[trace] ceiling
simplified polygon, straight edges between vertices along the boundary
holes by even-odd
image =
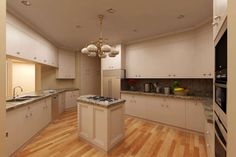
[[[105,15],[103,36],[108,39],[110,43],[125,43],[145,38],[185,29],[199,25],[207,21],[212,17],[213,7],[212,0],[29,0],[32,5],[28,7],[22,4],[20,0],[7,0],[7,10],[15,15],[55,44],[56,46],[75,50],[82,48],[86,44],[97,40],[99,35],[99,22],[97,17],[100,13]],[[112,14],[106,11],[112,7],[116,12]],[[184,15],[184,18],[178,19],[178,15]],[[80,25],[80,28],[76,28],[76,25]]]

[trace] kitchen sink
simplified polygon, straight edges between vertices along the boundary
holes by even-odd
[[[19,97],[21,98],[26,99],[37,98],[42,96],[30,95],[28,96]]]
[[[28,98],[18,98],[14,99],[6,100],[6,102],[20,102],[25,101],[30,99]]]

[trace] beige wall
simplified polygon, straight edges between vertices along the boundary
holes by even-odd
[[[228,157],[235,157],[236,153],[236,104],[236,98],[235,100],[236,94],[236,17],[236,1],[234,0],[228,0],[228,5],[229,3],[228,10],[228,86],[227,84],[228,90],[228,111],[227,109],[228,115],[228,146],[227,144],[228,150]]]
[[[5,81],[6,77],[6,70],[5,66],[6,61],[5,48],[5,25],[6,7],[6,0],[1,0],[0,3],[0,88],[1,86],[0,93],[0,157],[4,157],[6,156],[5,153],[5,114],[6,110],[5,108],[5,104],[6,88],[5,90],[6,85]]]
[[[81,95],[90,94],[100,95],[101,91],[101,63],[100,58],[96,57],[95,58],[84,55],[79,52],[78,52],[80,57],[76,57],[79,58],[80,61],[78,66],[80,67],[80,80],[79,78],[80,84],[80,93]]]
[[[42,90],[48,89],[52,89],[67,88],[74,88],[75,86],[75,81],[70,79],[69,80],[65,79],[66,80],[60,79],[56,79],[56,68],[54,68],[47,66],[42,66],[41,69],[41,84]]]
[[[31,63],[19,62],[13,62],[12,67],[12,88],[13,88],[17,86],[21,86],[23,88],[23,92],[18,92],[17,94],[21,95],[27,93],[35,91],[35,64]]]

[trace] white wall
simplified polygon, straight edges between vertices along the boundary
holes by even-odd
[[[236,14],[236,1],[234,0],[228,0],[228,82],[227,87],[228,93],[227,97],[228,103],[227,102],[228,108],[227,112],[228,114],[228,141],[227,146],[228,152],[227,157],[235,157],[236,151],[236,102],[236,98],[235,100],[236,94],[236,45],[236,18],[235,20]]]
[[[13,88],[17,86],[21,86],[23,88],[23,92],[18,92],[17,94],[21,95],[27,93],[35,91],[35,64],[30,63],[18,62],[13,62],[12,67],[12,88]]]
[[[0,88],[1,86],[0,93],[0,155],[1,157],[5,157],[6,155],[6,151],[5,130],[5,117],[6,109],[5,104],[6,88],[5,90],[6,84],[6,70],[5,65],[6,61],[5,48],[5,24],[6,0],[1,0],[0,3]]]

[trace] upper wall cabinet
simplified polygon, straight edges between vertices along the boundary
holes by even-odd
[[[212,38],[212,27],[208,24],[209,25],[190,31],[181,33],[174,35],[163,37],[157,39],[145,41],[128,45],[127,44],[125,48],[126,60],[126,74],[127,78],[213,78],[214,64],[214,54]]]
[[[116,57],[111,57],[107,56],[106,58],[102,58],[101,61],[101,69],[104,70],[122,69],[124,69],[124,63],[123,65],[124,57],[123,47],[120,43],[119,45],[115,45],[117,46],[114,48],[120,52]]]
[[[57,79],[75,79],[76,75],[75,74],[75,57],[76,57],[74,52],[67,51],[63,50],[59,50],[58,53],[58,66],[57,75]]]
[[[26,26],[17,20],[13,17],[9,15],[6,17],[8,17],[6,27],[6,51],[7,55],[39,63],[55,67],[57,67],[57,48],[48,41]]]
[[[227,0],[213,0],[214,7],[213,10],[213,37],[214,41],[215,39],[218,34],[218,33],[222,26],[227,16]]]

